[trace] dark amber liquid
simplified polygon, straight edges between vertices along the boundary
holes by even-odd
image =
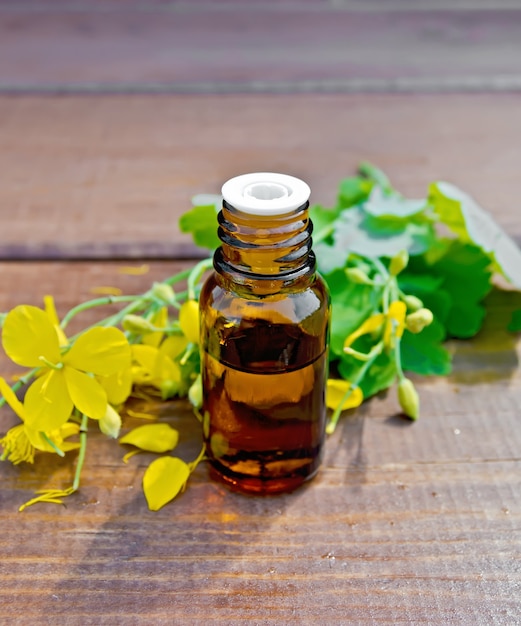
[[[209,330],[202,363],[203,376],[206,449],[217,476],[239,490],[257,493],[271,493],[292,490],[315,474],[320,464],[325,424],[324,383],[327,372],[327,359],[323,337],[314,337],[295,324],[274,324],[258,319],[252,320],[244,319],[237,325],[218,324]]]

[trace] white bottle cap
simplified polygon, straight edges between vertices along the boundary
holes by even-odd
[[[260,172],[241,175],[228,180],[222,187],[222,194],[225,201],[236,209],[242,212],[255,215],[280,215],[289,213],[305,204],[309,199],[311,191],[308,185],[298,178],[287,175],[275,173],[266,173]]]

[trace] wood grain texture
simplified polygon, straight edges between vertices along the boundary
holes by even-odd
[[[69,485],[74,469],[74,460],[39,457],[34,466],[0,465],[0,610],[6,623],[123,624],[313,624],[320,621],[337,624],[517,624],[521,618],[518,589],[521,582],[521,493],[519,489],[521,438],[518,410],[521,400],[521,379],[518,367],[519,347],[515,338],[497,330],[497,318],[520,303],[507,294],[491,295],[496,314],[477,341],[452,345],[456,354],[454,376],[445,379],[425,378],[417,381],[423,403],[421,420],[414,424],[401,420],[393,391],[379,396],[345,417],[327,443],[323,469],[313,482],[292,494],[266,498],[241,496],[210,480],[204,464],[197,469],[184,496],[158,513],[149,513],[141,489],[141,476],[152,456],[142,455],[122,464],[123,449],[92,431],[81,488],[64,506],[40,505],[20,514],[15,511],[39,487]],[[22,301],[37,304],[44,293],[54,292],[60,314],[79,301],[89,298],[92,285],[113,284],[132,294],[146,290],[151,283],[181,269],[183,263],[152,263],[148,275],[130,276],[119,273],[122,263],[0,263],[0,309],[4,310]],[[179,454],[190,461],[198,452],[200,441],[199,426],[184,403],[176,401],[156,407],[160,417],[182,431]],[[5,408],[0,413],[2,431],[14,420]],[[88,311],[78,323],[93,323],[95,314]],[[0,362],[1,374],[12,373],[5,360]]]
[[[352,174],[360,160],[370,160],[384,169],[403,193],[421,197],[432,180],[449,180],[469,192],[515,237],[521,237],[520,222],[515,208],[518,189],[518,163],[521,156],[521,95],[414,95],[260,96],[6,97],[0,98],[0,233],[0,258],[181,258],[195,255],[189,237],[179,234],[177,218],[190,207],[190,197],[199,192],[218,193],[223,182],[234,175],[251,171],[280,171],[299,176],[312,185],[312,201],[332,205],[340,178]]]
[[[484,3],[457,4],[372,2],[365,8],[362,2],[307,1],[303,2],[208,2],[204,3],[84,2],[4,2],[0,2],[0,88],[5,91],[162,91],[183,92],[336,91],[521,89],[521,75],[518,60],[521,49],[521,12],[519,5]]]

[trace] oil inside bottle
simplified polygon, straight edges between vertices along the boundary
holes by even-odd
[[[291,490],[313,476],[319,468],[325,427],[324,384],[327,373],[327,355],[323,336],[314,336],[308,333],[298,324],[275,323],[264,320],[244,318],[233,324],[217,322],[208,332],[202,356],[203,386],[206,390],[203,410],[205,418],[204,427],[207,451],[217,476],[238,490],[265,494]]]

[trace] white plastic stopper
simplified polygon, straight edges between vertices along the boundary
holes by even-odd
[[[229,180],[222,186],[222,193],[224,200],[236,209],[242,212],[255,215],[280,215],[289,213],[305,204],[309,199],[311,191],[308,185],[298,178],[287,175],[275,173],[261,173],[242,174]]]

